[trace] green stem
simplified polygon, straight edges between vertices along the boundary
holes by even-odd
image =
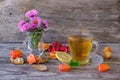
[[[34,49],[38,49],[38,44],[40,41],[42,37],[42,31],[36,30],[32,31],[31,31],[29,35],[31,38],[31,43],[34,48]]]

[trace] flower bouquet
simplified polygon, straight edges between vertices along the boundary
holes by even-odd
[[[43,48],[41,48],[39,42],[40,44],[42,37],[42,33],[45,28],[48,28],[48,24],[47,20],[41,19],[38,15],[38,11],[36,9],[32,9],[34,10],[31,10],[25,13],[25,17],[28,19],[24,20],[21,20],[18,24],[18,28],[21,30],[19,31],[26,32],[27,36],[27,42],[26,40],[27,44],[27,49],[28,49],[33,53],[39,52],[40,54],[40,50]],[[41,45],[42,47],[42,42]],[[39,47],[38,45],[39,44]]]

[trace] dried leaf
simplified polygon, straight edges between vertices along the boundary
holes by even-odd
[[[44,60],[41,56],[39,57],[38,58],[37,64],[38,62],[38,64],[43,63],[49,62],[47,61],[49,60]]]
[[[34,65],[34,67],[36,70],[43,71],[47,71],[48,70],[47,66],[43,65]]]
[[[23,64],[24,64],[24,62],[23,58],[15,58],[17,59],[10,58],[11,63],[18,65]]]

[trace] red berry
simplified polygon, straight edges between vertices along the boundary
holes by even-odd
[[[56,51],[59,51],[60,48],[58,47],[56,47]]]
[[[57,43],[57,47],[61,47],[63,45],[61,43]]]
[[[52,42],[51,46],[52,44],[52,46],[56,46],[57,42],[53,41],[55,42]]]
[[[62,46],[61,48],[60,46],[60,51],[67,52],[67,50],[66,46]]]
[[[49,47],[48,51],[51,52],[51,49]]]

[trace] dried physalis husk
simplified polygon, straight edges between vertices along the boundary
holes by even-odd
[[[49,61],[44,59],[41,57],[42,56],[38,57],[37,63],[39,64],[40,63],[45,63]]]
[[[43,71],[47,71],[48,70],[47,66],[39,64],[40,65],[34,65],[34,67],[36,70]]]
[[[103,55],[104,58],[107,59],[111,58],[112,56],[112,52],[104,52]]]
[[[22,64],[24,64],[24,62],[23,58],[15,58],[17,59],[10,58],[11,63],[19,65]]]

